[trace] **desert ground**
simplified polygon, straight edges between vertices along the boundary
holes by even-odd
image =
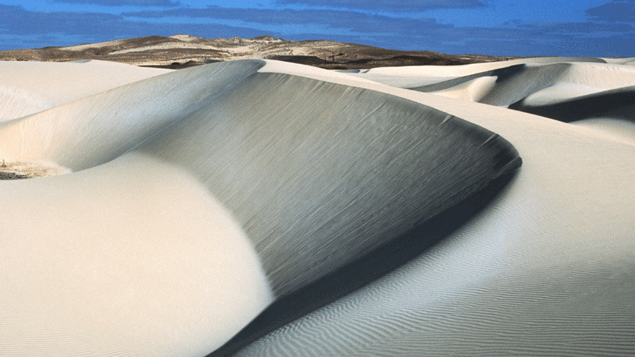
[[[348,44],[350,52],[325,41],[295,43],[271,37],[209,40],[179,35],[1,53],[0,94],[0,356],[244,356],[635,355],[635,233],[635,58],[504,58],[382,52],[375,59],[361,46]]]
[[[109,61],[144,66],[173,69],[179,69],[216,62],[241,59],[271,59],[314,66],[327,69],[366,69],[389,66],[422,65],[448,65],[498,61],[513,58],[479,55],[449,55],[428,51],[403,51],[386,49],[363,45],[322,40],[300,41],[291,41],[270,36],[263,36],[247,39],[237,37],[210,39],[181,34],[167,37],[154,36],[126,39],[64,47],[47,47],[43,48],[7,51],[0,51],[0,60],[17,61],[47,61],[62,62],[91,59]]]

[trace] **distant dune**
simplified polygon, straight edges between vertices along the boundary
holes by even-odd
[[[508,59],[508,57],[500,57],[477,55],[447,55],[429,51],[400,51],[355,44],[321,40],[299,41],[290,41],[269,36],[261,36],[249,39],[236,38],[222,39],[208,39],[187,35],[176,35],[167,37],[154,36],[64,47],[53,47],[8,51],[0,51],[0,60],[21,61],[27,60],[50,61],[57,62],[90,59],[111,61],[129,64],[175,69],[180,69],[214,62],[241,59],[272,59],[304,64],[329,69],[364,69],[388,66],[421,65],[447,65],[497,61]]]
[[[257,56],[327,57],[333,43],[315,42],[311,53],[302,44],[273,38],[212,40],[175,35],[22,52],[70,62],[0,61],[0,354],[4,356],[258,356],[635,355],[635,284],[635,167],[634,62],[630,59],[572,58],[521,59],[451,66],[408,66],[336,71],[276,60],[231,58]],[[82,58],[91,55],[159,63],[170,50],[183,54],[183,48],[227,55],[219,62],[176,71]],[[345,67],[360,59],[343,56],[330,64]]]

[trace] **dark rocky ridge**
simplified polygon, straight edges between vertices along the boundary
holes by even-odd
[[[362,45],[320,40],[300,41],[290,41],[269,36],[261,36],[249,39],[235,38],[208,39],[186,35],[176,35],[168,37],[154,36],[116,40],[100,43],[61,47],[51,47],[6,51],[0,51],[0,60],[17,61],[29,60],[63,62],[90,59],[111,61],[144,66],[178,69],[214,62],[237,59],[250,58],[275,59],[284,61],[304,64],[327,69],[364,69],[389,66],[424,65],[454,65],[507,60],[513,58],[478,55],[449,55],[428,51],[403,51],[386,49]]]

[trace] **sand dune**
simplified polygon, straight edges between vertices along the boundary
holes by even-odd
[[[534,58],[508,61],[441,68],[419,67],[374,69],[364,73],[352,74],[358,77],[404,88],[466,100],[505,107],[568,122],[585,119],[604,118],[635,120],[632,109],[632,86],[635,81],[635,71],[631,66],[625,65],[629,60],[554,58]]]
[[[212,97],[265,64],[256,61],[228,63],[224,66],[209,66],[197,71],[184,71],[163,77],[155,77],[102,93],[93,97],[88,97],[27,117],[0,124],[0,154],[3,158],[33,161],[45,160],[54,162],[73,170],[80,170],[104,163],[113,159],[137,146],[159,131],[186,116]],[[237,66],[235,72],[230,69]]]
[[[129,154],[105,165],[71,174],[36,179],[1,182],[0,217],[2,249],[0,263],[3,287],[0,298],[3,307],[0,346],[3,356],[65,356],[88,355],[115,356],[201,356],[215,349],[243,327],[272,301],[272,295],[256,254],[241,228],[234,221],[230,213],[186,172],[146,156]]]
[[[433,64],[440,65],[460,64],[506,60],[509,57],[502,57],[479,55],[450,55],[428,51],[405,51],[386,49],[363,45],[323,40],[290,41],[270,36],[260,36],[252,38],[241,38],[237,37],[209,39],[180,34],[166,37],[160,36],[151,36],[77,45],[64,47],[49,47],[34,49],[0,51],[0,60],[11,61],[53,61],[57,62],[88,59],[119,62],[129,64],[151,66],[159,66],[164,68],[179,69],[220,61],[243,59],[275,59],[290,62],[307,64],[330,69],[346,69],[373,68],[386,66],[425,65]]]
[[[25,117],[4,122],[0,130],[0,156],[11,162],[52,163],[71,170],[70,174],[3,185],[3,223],[2,241],[7,245],[5,269],[22,273],[9,276],[8,284],[22,289],[8,289],[0,298],[24,323],[17,327],[14,318],[2,325],[14,332],[2,344],[15,355],[28,354],[33,343],[41,343],[43,355],[74,355],[90,349],[104,355],[195,355],[213,351],[259,313],[273,296],[284,297],[330,274],[404,234],[521,166],[515,149],[500,136],[438,110],[385,93],[283,73],[257,72],[268,62],[253,60],[229,62],[163,74],[101,92]],[[53,331],[48,327],[60,319],[74,322]],[[38,257],[43,261],[34,267],[18,263]],[[50,281],[33,293],[24,287]],[[188,249],[171,254],[169,249],[186,243]],[[50,306],[50,310],[30,309],[31,305]],[[256,269],[248,243],[258,256]],[[191,247],[205,247],[187,258]],[[36,248],[25,256],[21,252],[32,244]],[[208,252],[210,244],[218,247],[214,254]],[[179,274],[189,278],[179,282]]]
[[[6,119],[0,126],[0,160],[60,168],[58,176],[0,182],[0,269],[3,285],[0,295],[0,352],[10,356],[65,356],[91,354],[107,356],[326,355],[633,355],[635,247],[631,229],[635,222],[635,139],[623,130],[628,124],[634,80],[629,60],[546,58],[443,68],[412,67],[341,73],[274,61],[252,60],[227,62],[169,72],[95,62],[68,64],[26,63],[0,82]],[[36,82],[39,74],[66,72],[94,75],[94,88],[87,81],[59,81],[60,92]],[[563,111],[572,117],[548,119]],[[113,78],[98,79],[106,68]]]
[[[491,204],[444,239],[442,243],[378,281],[275,331],[240,351],[238,356],[347,355],[355,356],[522,355],[635,355],[632,337],[635,332],[635,310],[632,301],[635,291],[633,286],[635,242],[631,228],[635,219],[634,171],[631,164],[635,154],[632,146],[606,137],[597,131],[503,108],[423,93],[416,94],[392,90],[411,99],[461,117],[502,135],[515,145],[524,161],[519,174]]]
[[[0,74],[0,122],[28,115],[120,86],[164,73],[170,72],[168,70],[147,68],[141,69],[112,62],[98,61],[83,62],[51,63],[29,62],[3,62]]]

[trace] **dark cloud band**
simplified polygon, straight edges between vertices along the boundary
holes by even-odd
[[[82,4],[96,4],[110,6],[146,6],[169,7],[173,7],[181,5],[178,1],[164,0],[55,0],[53,1],[59,3]]]
[[[357,11],[329,10],[292,10],[254,9],[209,7],[204,9],[181,8],[177,9],[153,11],[149,10],[123,13],[123,16],[131,18],[152,18],[156,19],[169,17],[218,19],[223,20],[236,20],[265,25],[287,25],[310,24],[322,25],[334,29],[343,29],[363,33],[394,33],[399,32],[412,35],[419,32],[449,26],[439,24],[433,19],[415,19],[407,17],[393,17],[378,15],[373,15]]]
[[[321,39],[357,43],[393,49],[412,50],[429,50],[452,54],[463,54],[467,53],[509,56],[587,56],[620,57],[632,56],[631,50],[635,32],[633,24],[628,22],[612,23],[607,21],[567,23],[516,23],[499,27],[459,26],[441,23],[431,18],[416,18],[407,14],[393,15],[379,15],[359,10],[328,10],[258,9],[211,7],[199,9],[193,8],[176,8],[157,10],[147,10],[114,14],[95,12],[83,12],[30,11],[18,6],[0,5],[0,49],[9,49],[77,44],[79,38],[83,43],[105,41],[120,38],[160,35],[165,36],[181,33],[210,38],[225,37],[253,37],[261,35],[270,35],[291,40]],[[66,41],[52,41],[50,36]],[[16,45],[16,38],[21,38],[21,45]]]
[[[586,15],[593,21],[616,22],[628,22],[635,23],[635,0],[618,0],[597,7],[591,8],[585,11]]]
[[[278,0],[277,3],[283,5],[297,4],[302,5],[341,8],[350,9],[373,10],[379,10],[397,12],[410,12],[423,11],[431,9],[448,8],[469,8],[482,7],[486,6],[480,0],[413,0],[397,1],[375,0]]]

